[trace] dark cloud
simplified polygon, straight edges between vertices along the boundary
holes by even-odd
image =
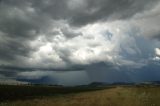
[[[116,82],[137,82],[154,81],[158,81],[160,76],[160,74],[159,70],[160,64],[152,61],[151,60],[148,64],[148,65],[142,67],[137,69],[133,69],[129,67],[120,67],[112,69],[113,68],[107,68],[109,67],[104,64],[101,64],[101,68],[99,68],[95,66],[96,68],[97,69],[92,68],[92,69],[87,71],[90,78],[93,82],[97,81],[101,82],[105,81],[109,83]]]
[[[155,0],[153,3],[153,1],[145,0],[100,0],[83,0],[80,2],[77,0],[45,0],[47,1],[39,0],[40,1],[34,0],[23,1],[15,0],[17,1],[10,0],[6,0],[1,2],[12,7],[21,9],[25,10],[28,6],[29,7],[35,10],[36,13],[35,14],[41,17],[46,16],[50,17],[57,20],[62,19],[68,20],[71,24],[76,25],[84,25],[93,22],[109,19],[110,20],[124,19],[129,18],[138,13],[150,8],[151,7],[159,1]],[[85,5],[84,7],[82,6]]]
[[[38,70],[49,71],[69,71],[73,70],[76,71],[80,71],[85,69],[85,67],[89,66],[87,65],[88,66],[84,65],[76,65],[65,68],[61,67],[63,68],[41,68],[33,67],[29,68],[27,67],[23,67],[11,66],[1,65],[0,68],[0,70],[5,71],[13,71],[17,72],[26,71],[34,71]]]
[[[49,84],[56,85],[57,84],[58,86],[58,83],[55,78],[54,80],[53,77],[48,76],[44,76],[42,77],[41,77],[37,79],[27,79],[22,77],[16,78],[17,81],[21,81],[26,82],[33,84]]]
[[[16,81],[18,73],[28,71],[29,74],[38,70],[43,71],[62,71],[66,72],[73,71],[86,71],[93,79],[98,71],[104,72],[107,71],[115,77],[118,77],[115,81],[119,79],[126,80],[130,80],[126,73],[116,71],[119,70],[124,70],[119,68],[122,65],[130,64],[129,66],[143,63],[142,60],[145,61],[150,60],[155,56],[154,49],[158,48],[159,41],[148,40],[144,39],[144,36],[151,36],[151,37],[159,40],[159,16],[155,10],[154,6],[156,7],[159,1],[157,0],[152,1],[150,0],[0,0],[0,74],[9,78],[14,77]],[[50,80],[58,84],[57,80],[46,75],[35,80],[30,78],[30,82],[39,81],[45,83]],[[127,24],[121,24],[125,21],[140,30],[136,30],[131,26],[124,26]],[[92,25],[96,23],[101,24],[100,26]],[[124,28],[117,28],[118,24]],[[25,81],[25,78],[21,78],[17,79]],[[112,28],[108,29],[104,26],[109,26]],[[96,81],[101,77],[97,77]],[[119,21],[120,23],[113,23]],[[124,75],[126,78],[122,79]],[[108,22],[108,24],[102,24]],[[68,79],[71,76],[67,76]],[[107,35],[105,35],[107,30]],[[108,80],[104,78],[103,80]]]
[[[73,17],[71,19],[71,23],[75,25],[84,25],[92,22],[106,20],[110,20],[125,19],[130,18],[137,13],[141,12],[147,9],[149,9],[150,6],[157,2],[157,1],[152,2],[148,0],[139,0],[141,1],[135,0],[102,0],[89,0],[85,3],[87,3],[87,7],[83,10],[77,13],[74,13],[77,15],[73,15]]]
[[[29,53],[33,51],[33,48],[31,48],[29,42],[34,39],[41,33],[46,30],[49,26],[49,23],[51,19],[48,19],[47,16],[41,16],[36,13],[37,12],[27,10],[27,8],[30,8],[28,4],[29,2],[24,1],[24,2],[16,0],[17,1],[9,0],[4,1],[2,0],[0,6],[0,33],[0,38],[3,39],[0,43],[0,54],[1,60],[14,61],[19,56],[27,57],[29,54]]]
[[[159,40],[160,42],[160,32],[158,33],[157,34],[153,36],[153,38]]]
[[[114,68],[109,66],[105,63],[101,62],[96,64],[96,63],[91,66],[88,66],[86,71],[85,72],[87,73],[89,81],[83,80],[82,79],[82,78],[77,79],[77,80],[82,80],[82,82],[80,81],[79,84],[86,84],[90,82],[106,82],[110,83],[119,82],[134,82],[139,83],[137,82],[154,81],[158,81],[159,79],[160,72],[159,71],[160,64],[158,62],[158,64],[152,61],[149,61],[151,62],[147,65],[136,70],[129,67],[122,67]],[[73,84],[71,83],[67,83],[63,82],[61,78],[59,79],[58,79],[54,76],[55,77],[51,76],[55,74],[55,73],[50,71],[48,72],[41,71],[43,72],[43,74],[39,76],[38,74],[42,72],[36,72],[37,74],[35,75],[34,71],[31,72],[24,72],[17,77],[16,77],[18,81],[21,81],[35,83],[53,84],[73,85],[77,85],[77,82]],[[73,78],[72,74],[70,72],[71,71],[64,71],[61,73],[58,74],[63,77],[64,72],[66,74],[69,72],[68,76],[69,75]],[[73,71],[76,73],[78,72],[80,74],[78,70],[77,72]],[[61,81],[64,83],[60,83]],[[77,74],[76,77],[78,77]],[[80,71],[83,72],[85,71]],[[80,76],[82,77],[81,74]],[[40,77],[37,77],[38,76]]]
[[[123,19],[131,17],[135,14],[142,11],[146,9],[156,2],[143,0],[137,1],[139,0],[98,0],[100,1],[92,0],[87,0],[82,2],[87,6],[83,9],[77,10],[76,6],[74,10],[69,9],[72,8],[68,6],[69,1],[63,0],[45,0],[47,1],[39,0],[40,1],[34,0],[23,1],[15,0],[1,0],[0,10],[1,16],[0,14],[1,19],[0,20],[0,31],[6,35],[0,36],[4,37],[2,39],[6,38],[8,40],[4,43],[1,43],[0,51],[2,60],[3,59],[12,59],[12,60],[18,55],[26,56],[31,51],[32,51],[27,43],[28,41],[33,39],[37,37],[40,33],[44,33],[46,31],[45,30],[49,29],[51,19],[52,20],[57,20],[64,19],[68,20],[70,24],[77,25],[84,25],[89,23],[111,18],[111,20],[115,18],[118,19]],[[81,34],[65,28],[63,28],[62,31],[65,36],[69,38],[76,36]],[[74,5],[78,5],[76,1]]]

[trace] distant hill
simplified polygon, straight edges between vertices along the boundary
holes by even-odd
[[[108,85],[108,83],[100,82],[93,82],[88,85],[89,86],[97,87],[100,86],[104,86]]]
[[[160,81],[149,81],[147,82],[142,82],[138,84],[152,85],[160,85]]]
[[[141,82],[137,83],[131,82],[115,82],[111,83],[101,82],[93,82],[87,85],[84,86],[97,87],[101,87],[108,86],[121,85],[160,85],[160,81],[148,81],[146,82]]]

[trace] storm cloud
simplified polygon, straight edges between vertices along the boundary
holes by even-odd
[[[26,82],[41,82],[41,79],[45,79],[45,83],[58,83],[66,85],[72,85],[85,84],[94,81],[112,81],[110,82],[119,81],[138,81],[143,81],[141,80],[136,80],[140,77],[151,81],[155,74],[149,76],[152,72],[150,67],[159,67],[157,68],[153,68],[155,73],[158,73],[156,78],[160,75],[157,71],[160,66],[160,24],[160,4],[159,0],[150,1],[152,0],[0,0],[0,79],[4,78],[14,80],[20,80]],[[69,77],[73,77],[76,81],[73,82]],[[130,70],[135,70],[136,74],[133,74]],[[144,69],[146,69],[146,76]],[[115,78],[108,76],[114,76]],[[35,76],[38,79],[34,79]]]

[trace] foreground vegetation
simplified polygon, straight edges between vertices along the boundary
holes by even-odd
[[[158,86],[118,86],[116,87],[110,88],[107,87],[104,89],[101,88],[101,91],[99,88],[99,90],[87,87],[85,88],[81,87],[73,88],[67,88],[63,89],[61,88],[57,88],[56,95],[51,94],[48,96],[42,96],[42,94],[39,96],[35,97],[31,99],[27,98],[28,99],[18,99],[14,100],[10,99],[7,101],[1,101],[0,106],[160,106],[160,87]],[[41,89],[43,88],[43,94],[45,94],[45,92],[48,92],[47,89],[53,88],[52,89],[53,93],[55,92],[55,88],[52,87],[48,88],[47,86],[45,91],[43,87],[42,86]],[[58,95],[58,91],[59,93],[61,95]]]

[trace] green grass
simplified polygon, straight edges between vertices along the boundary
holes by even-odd
[[[46,87],[46,90],[51,88],[51,90],[55,92],[52,93],[56,92],[56,94],[60,93],[60,95],[53,95],[53,94],[50,96],[42,96],[42,94],[31,99],[20,99],[4,101],[0,103],[0,106],[160,106],[160,87],[158,86],[118,86],[116,87],[103,89],[99,90],[91,88],[55,88],[60,90],[58,91],[59,90],[56,91],[54,87],[50,87],[50,88]],[[49,91],[45,91],[43,87],[38,88],[41,89],[43,88],[44,91],[43,92],[45,93]],[[91,90],[93,92],[88,92]],[[64,92],[63,90],[65,90],[65,94]],[[67,91],[67,95],[66,93]]]

